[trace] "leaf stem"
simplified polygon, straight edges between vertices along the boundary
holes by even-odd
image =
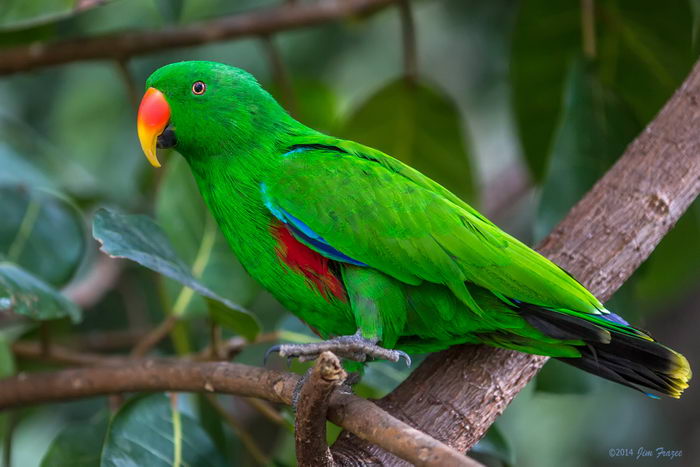
[[[133,357],[141,357],[145,355],[166,336],[172,331],[180,316],[173,314],[169,316],[139,341],[133,348],[130,354]]]
[[[24,250],[25,245],[33,230],[39,215],[41,204],[32,197],[28,205],[16,235],[11,244],[8,250],[7,259],[11,262],[16,263]]]
[[[177,393],[169,393],[172,414],[173,436],[173,460],[172,467],[180,467],[182,464],[182,428],[180,412],[177,405],[178,401]]]

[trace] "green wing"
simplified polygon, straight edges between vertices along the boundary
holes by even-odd
[[[280,156],[283,160],[280,169],[263,182],[265,202],[273,209],[281,209],[298,219],[335,249],[352,258],[408,284],[417,285],[424,281],[445,285],[477,314],[482,312],[470,293],[471,283],[487,289],[506,302],[512,299],[547,307],[597,314],[605,310],[598,300],[561,268],[501,230],[475,210],[440,185],[400,162],[380,152],[348,141],[330,140],[321,145],[317,143],[301,146]]]

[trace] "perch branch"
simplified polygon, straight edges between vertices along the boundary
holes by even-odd
[[[601,300],[608,300],[649,255],[664,236],[674,225],[700,192],[700,61],[679,89],[645,130],[632,142],[618,161],[541,244],[539,251],[570,272]],[[393,392],[377,403],[390,413],[464,453],[476,443],[517,394],[545,363],[547,358],[480,346],[458,346],[430,356]],[[369,459],[387,465],[398,465],[394,457],[348,434],[340,437],[332,449],[355,453],[356,459]]]
[[[101,367],[70,369],[53,372],[22,373],[0,381],[0,410],[21,406],[128,392],[149,392],[154,391],[220,393],[259,398],[275,403],[291,404],[294,390],[299,380],[297,375],[234,363],[218,362],[193,362],[180,359],[161,360],[151,359],[133,359]],[[371,402],[353,395],[335,391],[330,398],[328,420],[372,443],[379,443],[383,448],[416,465],[473,466],[480,465],[453,449],[396,419]]]
[[[344,382],[347,376],[337,356],[330,352],[323,352],[318,358],[301,388],[296,406],[295,429],[295,442],[297,462],[300,467],[332,467],[336,465],[326,442],[326,421],[330,397],[334,390]]]
[[[7,48],[0,51],[0,75],[35,69],[41,67],[85,60],[113,60],[122,61],[131,57],[171,48],[194,46],[212,42],[247,37],[269,35],[277,32],[296,29],[354,16],[369,15],[395,2],[397,0],[345,0],[341,1],[319,1],[312,3],[302,3],[286,4],[185,26],[167,27],[159,30],[135,31],[69,39],[46,43],[35,43]]]

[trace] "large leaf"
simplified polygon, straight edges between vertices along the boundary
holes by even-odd
[[[164,394],[158,394],[145,397],[137,398],[126,404],[115,416],[110,426],[103,448],[100,465],[104,467],[149,466],[149,467],[183,465],[210,467],[227,465],[226,461],[216,449],[212,441],[200,425],[191,417],[180,412]]]
[[[0,257],[19,265],[50,283],[58,286],[66,283],[72,276],[83,258],[86,246],[86,241],[82,217],[75,207],[65,199],[51,192],[27,188],[20,185],[0,185],[0,220]]]
[[[74,323],[81,320],[81,310],[73,303],[43,281],[15,265],[7,262],[0,262],[0,313],[12,313],[36,320],[48,320],[69,317]]]
[[[541,240],[562,219],[569,210],[595,183],[623,152],[627,145],[639,131],[639,126],[630,112],[615,95],[599,82],[594,66],[579,58],[571,64],[567,77],[564,93],[562,113],[554,138],[550,162],[544,182],[535,231],[536,238]]]
[[[0,185],[13,184],[20,184],[35,187],[53,188],[56,183],[31,161],[26,158],[19,156],[14,149],[4,140],[0,142],[0,165],[3,169],[0,173]],[[0,123],[0,138],[4,137],[2,130],[2,126]]]
[[[193,277],[189,267],[174,251],[171,243],[163,231],[151,218],[141,215],[125,215],[103,208],[96,212],[93,224],[93,235],[102,245],[102,251],[113,257],[127,258],[177,281],[181,284],[206,297],[219,302],[226,306],[230,319],[227,323],[238,333],[249,339],[253,339],[260,329],[257,319],[245,309],[211,290]]]
[[[658,9],[659,3],[653,0],[596,2],[595,20],[598,40],[597,58],[601,81],[630,104],[638,121],[647,123],[680,83],[694,62],[691,37],[692,16],[688,2],[682,1],[664,3],[662,15]],[[561,104],[560,98],[569,62],[581,52],[580,1],[523,0],[520,4],[517,22],[512,41],[513,47],[511,67],[516,117],[526,160],[536,180],[543,179]]]
[[[169,162],[156,199],[156,220],[166,233],[179,257],[188,265],[193,276],[217,294],[234,302],[247,305],[259,290],[258,286],[248,275],[235,257],[200,196],[196,184],[186,163],[181,157],[176,157]],[[179,284],[169,281],[166,287],[171,303],[178,305],[177,312],[186,315],[201,315],[207,311],[206,302],[196,295],[188,295]],[[226,317],[235,319],[234,315]]]
[[[344,137],[378,149],[404,162],[422,172],[458,194],[468,199],[474,196],[473,181],[470,160],[465,147],[458,110],[449,97],[424,83],[413,83],[400,79],[387,85],[372,96],[351,115],[343,131]]]
[[[41,462],[41,467],[57,467],[61,466],[82,467],[99,467],[103,443],[108,429],[109,416],[105,413],[99,413],[93,419],[72,424],[61,431],[49,447]]]

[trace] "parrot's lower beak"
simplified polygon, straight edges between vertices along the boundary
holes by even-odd
[[[174,146],[176,142],[174,132],[169,126],[171,112],[170,107],[163,94],[158,90],[151,87],[146,92],[140,104],[137,119],[137,131],[141,146],[149,162],[155,167],[160,167],[156,152],[157,146],[162,147],[170,147]]]

